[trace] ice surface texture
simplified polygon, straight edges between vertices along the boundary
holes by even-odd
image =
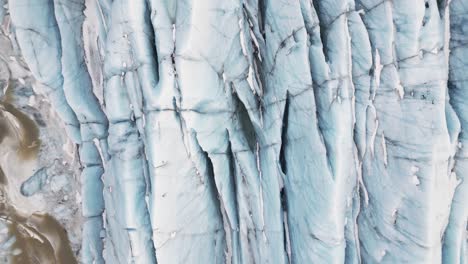
[[[468,138],[464,132],[468,125],[468,0],[137,0],[10,0],[0,16],[10,13],[18,44],[27,64],[37,80],[48,87],[47,96],[66,126],[69,136],[78,146],[82,165],[83,263],[431,263],[468,263],[467,232],[468,206]],[[25,186],[27,193],[41,187],[39,178]]]

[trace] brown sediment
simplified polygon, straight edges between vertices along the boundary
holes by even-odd
[[[51,263],[56,263],[51,244],[46,240],[44,240],[44,237],[39,234],[37,238],[33,238],[28,235],[30,233],[24,227],[16,222],[12,222],[8,224],[9,231],[9,235],[14,236],[16,241],[11,248],[11,252],[12,256],[11,261],[12,264],[36,264],[42,263],[46,264]],[[19,252],[15,254],[15,250],[19,250]]]
[[[14,98],[13,91],[12,87],[11,82],[8,81],[8,82],[5,89],[5,93],[2,99],[2,102],[9,103],[11,103],[10,104],[14,102]]]
[[[8,177],[0,167],[0,221],[5,221],[9,229],[9,235],[15,237],[15,241],[10,249],[10,259],[12,264],[75,264],[77,261],[71,248],[66,231],[57,220],[48,214],[35,213],[29,216],[25,216],[18,212],[8,199],[8,195],[5,191]],[[13,94],[10,86],[6,93],[0,101],[0,144],[7,138],[13,138],[15,143],[13,151],[15,151],[21,159],[36,159],[40,145],[39,130],[35,122],[28,116],[15,107]]]
[[[5,94],[0,102],[0,144],[6,136],[14,136],[18,141],[19,146],[18,147],[17,152],[20,158],[25,159],[31,159],[36,157],[40,146],[39,130],[35,122],[28,116],[16,108],[12,103],[14,99],[11,86],[9,83]],[[18,128],[6,115],[13,115],[19,126]]]
[[[77,263],[73,252],[70,245],[66,231],[56,219],[51,216],[47,214],[34,214],[27,220],[33,225],[35,225],[37,230],[49,240],[54,250],[55,254],[55,258],[58,263],[71,263],[69,264]]]
[[[3,110],[14,116],[18,122],[20,126],[21,131],[18,131],[16,127],[10,127],[10,131],[14,131],[14,133],[19,142],[19,146],[17,151],[20,158],[27,159],[36,158],[40,145],[39,130],[35,122],[25,114],[15,108],[12,104],[3,102],[0,105],[3,106]]]
[[[0,166],[0,185],[6,185],[7,183],[7,179],[5,173],[4,173],[2,168]],[[1,140],[0,142],[1,144]]]
[[[75,264],[77,261],[71,249],[67,234],[58,221],[48,214],[40,214],[36,213],[28,217],[24,216],[17,212],[15,208],[7,203],[8,199],[4,198],[0,205],[0,218],[7,223],[9,230],[9,235],[14,236],[16,240],[10,248],[11,260],[11,264],[63,264]]]
[[[0,110],[0,145],[6,137],[11,136],[10,125],[11,125],[6,118],[2,110]],[[0,106],[2,105],[0,101]]]

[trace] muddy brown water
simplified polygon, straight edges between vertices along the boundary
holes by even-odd
[[[14,236],[16,240],[11,249],[11,263],[16,264],[75,264],[77,261],[71,248],[69,240],[66,231],[55,218],[47,214],[37,213],[30,215],[24,215],[17,211],[14,205],[9,201],[5,186],[8,184],[8,177],[14,177],[14,175],[8,175],[0,168],[0,196],[2,196],[0,202],[0,221],[4,221],[8,225],[9,235]],[[40,147],[39,130],[35,122],[13,105],[12,94],[8,93],[0,101],[0,148],[5,138],[9,137],[13,138],[17,143],[10,151],[15,151],[20,159],[27,160],[36,158]],[[7,89],[10,93],[12,89]]]

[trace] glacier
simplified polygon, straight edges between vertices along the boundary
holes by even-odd
[[[48,100],[76,154],[80,214],[81,244],[77,256],[79,263],[279,263],[468,263],[468,138],[465,134],[468,124],[468,0],[147,0],[0,0],[0,22],[10,33],[7,37],[40,88],[33,90]],[[21,184],[21,194],[31,200],[51,182],[45,165]],[[15,69],[6,51],[1,50],[0,78],[12,81]]]

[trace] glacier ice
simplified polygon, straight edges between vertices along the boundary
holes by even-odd
[[[11,19],[12,41],[17,46],[35,79],[44,86],[43,92],[60,118],[79,154],[81,190],[82,238],[80,262],[88,263],[467,263],[468,171],[465,130],[468,125],[468,49],[468,0],[462,0],[225,0],[173,0],[0,0],[0,20]],[[41,190],[47,179],[46,171],[39,171],[22,185],[22,193],[29,196]]]

